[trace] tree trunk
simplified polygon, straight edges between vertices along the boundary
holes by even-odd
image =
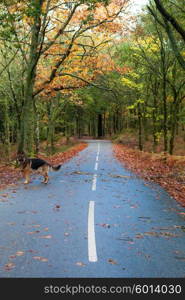
[[[103,129],[102,118],[102,114],[98,114],[98,137],[102,137],[103,135]]]
[[[141,151],[143,150],[142,135],[142,118],[141,109],[141,105],[142,104],[138,103],[138,118],[139,132],[138,138],[139,140],[139,150]]]
[[[10,157],[10,121],[8,111],[8,102],[6,99],[5,106],[5,147],[7,160],[9,161]]]
[[[32,29],[31,36],[31,41],[29,57],[27,63],[27,72],[25,88],[24,101],[22,114],[21,119],[21,126],[20,139],[18,147],[18,151],[26,151],[30,155],[33,151],[34,130],[33,121],[33,97],[37,65],[40,53],[38,53],[39,41],[39,35],[41,23],[41,19],[42,9],[43,0],[32,1],[35,9],[34,13]]]
[[[157,133],[157,95],[154,95],[153,104],[154,107],[152,108],[154,108],[152,113],[153,127],[153,152],[155,153],[157,149],[158,144]]]
[[[172,105],[171,118],[171,132],[169,144],[169,154],[172,155],[173,155],[174,147],[174,142],[176,133],[177,121],[177,117],[179,104],[177,99],[175,96],[174,101]]]
[[[166,72],[164,68],[163,71],[163,119],[164,117],[163,122],[163,128],[164,144],[164,152],[167,152],[168,150],[168,136],[167,119],[168,115],[167,108],[167,103],[166,99],[167,101],[166,90]]]
[[[38,154],[40,149],[40,131],[39,120],[39,116],[35,110],[35,128],[34,126],[35,131],[34,129],[35,135],[35,140],[34,138],[35,144],[35,153]]]

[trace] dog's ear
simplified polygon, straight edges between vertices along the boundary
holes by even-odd
[[[22,156],[27,157],[24,151],[18,151],[17,154],[17,156]]]
[[[25,155],[25,152],[23,151],[19,151],[18,150],[17,155]]]

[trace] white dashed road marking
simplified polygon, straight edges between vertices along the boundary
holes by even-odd
[[[93,176],[92,187],[92,191],[96,191],[97,175],[98,174],[94,174]]]
[[[92,262],[97,262],[98,258],[97,259],[96,242],[95,237],[94,220],[94,209],[95,203],[94,201],[90,201],[89,204],[88,222],[88,253],[89,261]]]
[[[89,261],[92,262],[97,262],[98,258],[97,260],[96,242],[95,236],[94,217],[94,211],[95,203],[94,201],[90,201],[89,203],[88,222],[88,253]],[[92,191],[96,191],[97,183],[97,175],[96,172],[93,176],[92,183]],[[100,145],[98,142],[98,148],[97,152],[95,165],[94,170],[97,171],[98,169],[98,165],[100,150]]]
[[[96,162],[95,165],[94,170],[97,171],[98,169],[98,162]]]

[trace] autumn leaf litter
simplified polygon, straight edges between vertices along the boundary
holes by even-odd
[[[142,152],[136,149],[132,149],[127,146],[119,144],[114,144],[113,148],[114,154],[119,161],[128,169],[132,171],[136,174],[150,182],[154,182],[159,184],[178,202],[185,207],[185,176],[184,172],[185,168],[185,161],[183,158],[175,157],[167,155],[160,154],[154,154],[146,152]]]

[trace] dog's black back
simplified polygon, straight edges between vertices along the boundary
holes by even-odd
[[[30,163],[30,167],[34,170],[36,170],[43,166],[44,165],[46,165],[46,163],[49,167],[49,164],[45,161],[43,159],[37,158],[28,158],[28,162]]]

